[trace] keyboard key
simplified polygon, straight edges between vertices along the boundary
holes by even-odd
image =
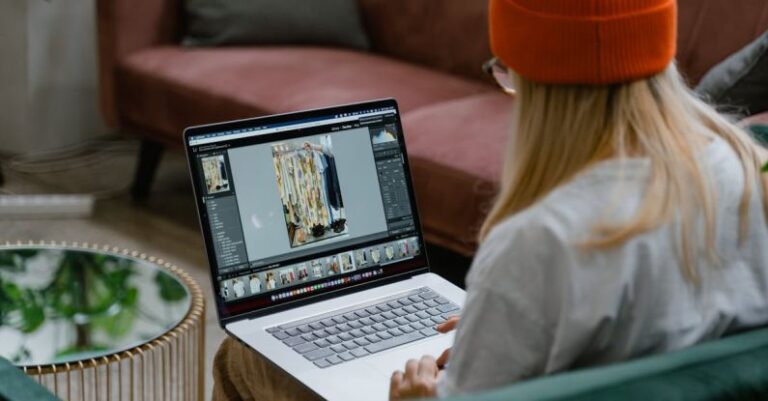
[[[359,311],[355,311],[355,313],[358,317],[363,318],[370,316],[370,312],[369,314],[366,310],[357,310]]]
[[[403,317],[399,317],[394,320],[398,325],[404,325],[410,322],[405,318]]]
[[[409,333],[415,330],[409,325],[408,325],[406,326],[399,327],[399,331],[400,330],[404,333]]]
[[[330,349],[337,353],[343,352],[347,351],[347,349],[344,345],[338,344],[330,347]]]
[[[376,334],[369,334],[371,335],[367,335],[365,338],[372,343],[374,343],[382,340],[380,339],[383,339]]]
[[[427,318],[431,316],[430,314],[424,311],[420,311],[415,314],[415,315],[423,319]]]
[[[448,303],[450,304],[444,304],[440,306],[437,308],[440,312],[444,313],[449,312],[456,310],[460,309],[459,308],[457,305]]]
[[[414,303],[413,305],[417,310],[421,311],[429,308],[429,306],[427,306],[425,302],[420,302],[418,303]]]
[[[309,327],[310,326],[306,324],[304,325],[298,326],[297,329],[302,333],[307,333],[313,330]]]
[[[370,318],[375,322],[381,322],[385,320],[386,320],[383,316],[379,315],[374,315]]]
[[[401,305],[396,301],[390,301],[386,304],[391,308],[399,308]]]
[[[436,335],[439,333],[433,328],[430,327],[420,330],[420,333],[427,337]]]
[[[350,313],[345,314],[342,316],[348,320],[353,320],[357,319],[356,315],[354,313],[350,312]]]
[[[337,344],[341,343],[342,340],[337,336],[335,335],[331,336],[326,337],[326,340],[331,344]]]
[[[366,334],[372,334],[376,332],[376,330],[371,326],[366,326],[361,328],[361,330]]]
[[[409,305],[404,307],[403,310],[409,313],[413,313],[417,312],[417,309],[412,306]]]
[[[338,354],[338,357],[344,361],[348,361],[353,359],[356,357],[350,352],[345,352]]]
[[[319,322],[314,322],[309,324],[309,327],[314,330],[319,330],[325,327],[323,324],[318,321]]]
[[[266,332],[271,334],[275,334],[274,333],[281,330],[281,328],[277,326],[273,327],[271,327],[266,329]]]
[[[398,303],[403,306],[411,305],[414,302],[407,298],[403,298],[398,300]]]
[[[360,323],[367,326],[376,323],[369,317],[365,318],[363,318],[357,321]]]
[[[425,337],[425,335],[418,331],[415,331],[410,333],[395,337],[376,343],[364,347],[367,352],[373,353],[378,352],[421,339]]]
[[[334,355],[327,358],[326,359],[330,364],[335,365],[342,362],[342,359],[335,355]]]
[[[322,324],[326,327],[331,327],[336,325],[337,323],[332,320],[334,319],[329,318],[321,321]]]
[[[332,344],[325,339],[321,339],[314,342],[315,345],[321,348],[326,347],[331,345]]]
[[[301,334],[297,328],[291,328],[284,331],[290,336],[296,336],[300,334]]]
[[[347,349],[352,350],[359,347],[359,345],[352,341],[348,341],[341,344]]]
[[[413,295],[408,297],[408,299],[414,303],[420,302],[422,299],[417,295]]]
[[[411,327],[416,330],[420,330],[424,328],[425,326],[419,322],[414,322],[416,323],[411,323],[410,326]]]
[[[345,323],[347,320],[342,316],[336,316],[331,319],[336,323],[339,324]]]
[[[381,313],[381,316],[386,319],[395,319],[397,316],[391,312],[383,312],[385,313]]]
[[[344,324],[340,324],[335,327],[338,330],[344,332],[346,332],[352,329],[350,325],[346,323],[342,323]]]
[[[358,338],[354,340],[354,343],[358,344],[360,346],[365,346],[370,344],[372,343],[364,338]]]
[[[313,362],[315,365],[321,368],[325,368],[329,366],[331,364],[324,359],[320,359]]]
[[[369,354],[370,353],[363,348],[352,349],[354,350],[350,351],[350,353],[354,356],[358,358],[362,357]]]
[[[369,315],[375,314],[379,313],[379,309],[375,306],[373,306],[365,308],[365,311],[369,313]]]
[[[426,312],[433,316],[434,316],[438,315],[442,313],[439,309],[440,308],[431,308],[426,311]]]
[[[432,299],[438,297],[438,294],[435,293],[431,291],[427,291],[429,292],[426,292],[419,294],[420,297],[425,300]]]
[[[405,311],[401,308],[393,310],[392,309],[393,314],[394,314],[397,316],[404,316],[408,314],[409,313]]]
[[[386,340],[394,336],[385,331],[382,332],[378,333],[377,336],[383,340]]]
[[[411,322],[415,322],[419,320],[420,320],[420,318],[414,314],[409,315],[405,316],[406,319]]]
[[[334,335],[339,333],[341,331],[335,327],[327,327],[324,331],[329,335]]]
[[[450,301],[442,297],[440,297],[435,299],[434,298],[434,302],[438,304],[446,304]]]
[[[290,337],[290,335],[284,331],[278,331],[273,333],[273,336],[279,340],[283,340],[289,337]]]
[[[388,320],[383,323],[387,328],[393,328],[398,326],[398,324],[392,320]]]
[[[387,329],[387,328],[384,324],[378,323],[374,325],[373,324],[372,328],[377,331],[383,331]]]
[[[311,334],[319,338],[323,338],[329,335],[325,330],[317,330],[311,333]]]
[[[393,329],[389,329],[387,332],[393,336],[396,336],[404,334],[404,332],[399,329],[401,328],[391,328]]]
[[[293,348],[295,351],[301,354],[307,353],[307,352],[315,350],[319,348],[314,344],[310,342],[308,342],[299,345]]]
[[[438,305],[438,304],[439,303],[434,300],[427,300],[423,303],[428,307],[434,307]]]
[[[306,341],[313,341],[317,339],[318,339],[318,337],[311,333],[307,333],[307,334],[300,335],[302,336],[300,337]]]
[[[330,356],[334,354],[332,350],[329,348],[320,348],[322,349],[317,349],[313,351],[308,352],[303,355],[305,358],[311,361],[314,361],[321,358],[325,358]],[[402,337],[397,337],[400,338]]]
[[[347,324],[351,327],[351,328],[356,329],[363,327],[363,324],[358,320],[354,321],[352,321]]]
[[[382,312],[391,310],[393,308],[388,305],[389,304],[384,303],[376,306],[377,309]]]
[[[350,330],[349,334],[356,338],[359,337],[361,337],[365,335],[365,333],[358,329],[355,329],[351,331]]]
[[[285,340],[283,342],[290,347],[292,347],[305,342],[302,338],[297,336],[298,337],[292,337]]]
[[[441,316],[435,316],[430,319],[437,325],[438,325],[444,322],[447,319],[445,319]]]
[[[337,336],[343,341],[348,341],[353,339],[353,337],[348,333],[342,333]]]

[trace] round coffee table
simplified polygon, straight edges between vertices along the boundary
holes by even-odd
[[[138,252],[113,247],[73,243],[18,243],[0,244],[0,355],[18,366],[64,400],[141,400],[152,399],[181,400],[204,399],[204,301],[200,288],[189,275],[167,262]]]

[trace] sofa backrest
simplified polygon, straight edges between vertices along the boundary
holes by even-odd
[[[468,77],[478,78],[482,77],[481,64],[491,56],[487,31],[487,16],[488,0],[358,0],[368,34],[375,52]]]
[[[488,0],[358,0],[372,44],[374,51],[397,58],[469,77],[481,77],[480,65],[490,57],[487,29],[487,14]],[[748,43],[768,28],[768,0],[679,0],[679,30],[677,59],[681,70],[693,86],[711,67]]]

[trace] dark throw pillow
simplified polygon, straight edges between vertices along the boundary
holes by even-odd
[[[182,43],[187,46],[254,45],[322,45],[346,47],[365,50],[369,48],[369,42],[364,30],[356,0],[185,0],[186,24],[186,33]]]
[[[706,99],[717,105],[734,106],[744,111],[749,115],[757,114],[768,110],[768,31],[748,45],[711,69],[702,79],[695,90]]]

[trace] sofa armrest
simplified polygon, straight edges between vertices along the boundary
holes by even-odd
[[[158,45],[177,43],[180,37],[181,4],[179,0],[97,0],[96,5],[100,94],[100,103],[103,116],[109,125],[115,126],[119,124],[119,115],[117,111],[117,97],[115,93],[115,69],[121,59],[127,55],[138,50]]]

